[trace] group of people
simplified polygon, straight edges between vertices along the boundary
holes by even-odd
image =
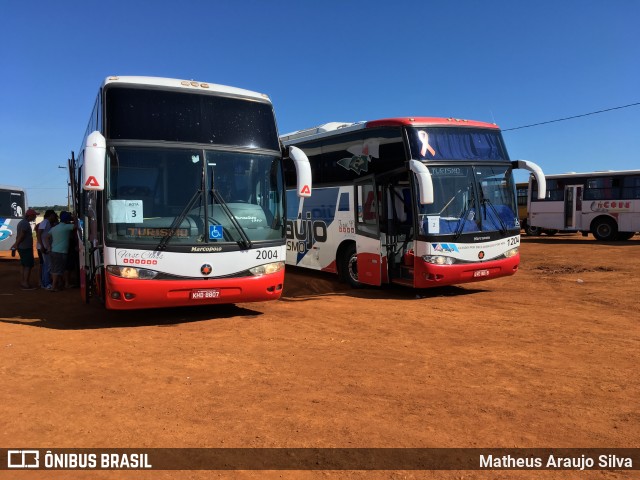
[[[47,210],[44,214],[44,219],[36,225],[36,235],[37,249],[40,262],[40,288],[55,292],[74,286],[70,283],[71,275],[74,270],[77,244],[74,240],[77,223],[73,215],[66,211],[61,212],[60,217],[52,210]],[[28,209],[17,227],[16,241],[12,247],[12,251],[17,251],[20,257],[21,267],[21,276],[20,285],[23,290],[32,290],[39,288],[31,284],[31,274],[35,264],[35,260],[33,252],[33,235],[31,225],[35,220],[38,214],[34,209]]]

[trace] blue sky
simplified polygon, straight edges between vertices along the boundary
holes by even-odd
[[[281,134],[331,121],[357,121],[399,116],[445,116],[494,122],[504,129],[640,102],[640,0],[434,1],[430,0],[296,1],[192,0],[173,1],[46,1],[20,2],[0,0],[0,147],[1,183],[27,187],[30,205],[65,204],[67,195],[65,165],[72,149],[77,152],[99,84],[109,75],[143,75],[190,79],[235,86],[269,94],[274,104]],[[546,173],[616,169],[640,169],[640,105],[587,117],[503,133],[511,158],[537,162]]]

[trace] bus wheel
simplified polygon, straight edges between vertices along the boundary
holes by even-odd
[[[595,238],[600,241],[611,241],[615,240],[618,234],[618,230],[615,221],[607,217],[600,217],[593,221],[591,230]]]
[[[541,235],[542,231],[542,228],[529,225],[528,224],[525,228],[525,233],[530,236],[537,236]]]
[[[545,232],[548,236],[552,236],[558,233],[558,230],[553,229],[551,230],[546,230]]]
[[[361,286],[360,282],[358,280],[357,257],[356,247],[355,244],[350,244],[343,253],[340,260],[340,270],[342,278],[348,282],[352,288],[357,288]]]

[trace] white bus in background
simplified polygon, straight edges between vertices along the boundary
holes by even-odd
[[[80,290],[86,302],[94,295],[109,309],[133,309],[276,300],[282,295],[285,260],[285,194],[283,162],[293,160],[299,184],[298,195],[311,195],[310,167],[306,156],[294,146],[284,151],[279,140],[272,103],[266,95],[237,88],[195,81],[147,77],[109,77],[100,86],[76,163],[72,152],[70,172],[75,209],[79,220]]]
[[[300,148],[310,159],[315,191],[311,198],[296,199],[294,175],[288,176],[287,263],[295,266],[337,273],[353,286],[395,284],[416,288],[424,288],[487,280],[515,274],[519,265],[520,224],[517,212],[513,169],[529,169],[544,183],[542,170],[531,162],[509,158],[500,130],[495,124],[449,118],[413,117],[386,119],[355,123],[332,123],[282,136],[283,144]]]
[[[16,229],[18,223],[22,220],[27,209],[27,197],[25,189],[19,187],[4,185],[0,185],[0,251],[5,251],[9,250],[15,241]]]
[[[628,170],[626,171],[602,171],[582,173],[569,173],[546,176],[546,194],[543,200],[537,198],[537,183],[534,177],[530,179],[528,203],[528,222],[531,227],[542,229],[551,229],[568,232],[580,232],[585,236],[592,233],[596,239],[604,241],[627,240],[640,230],[640,170]]]

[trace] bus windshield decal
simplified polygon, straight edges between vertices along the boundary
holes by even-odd
[[[427,150],[431,155],[433,157],[435,157],[436,153],[429,143],[429,137],[427,132],[421,129],[418,133],[419,138],[422,144],[422,147],[420,151],[422,158],[426,156]]]
[[[370,163],[369,156],[365,155],[355,155],[350,158],[343,158],[336,163],[347,170],[351,170],[359,175],[363,172],[368,172]]]

